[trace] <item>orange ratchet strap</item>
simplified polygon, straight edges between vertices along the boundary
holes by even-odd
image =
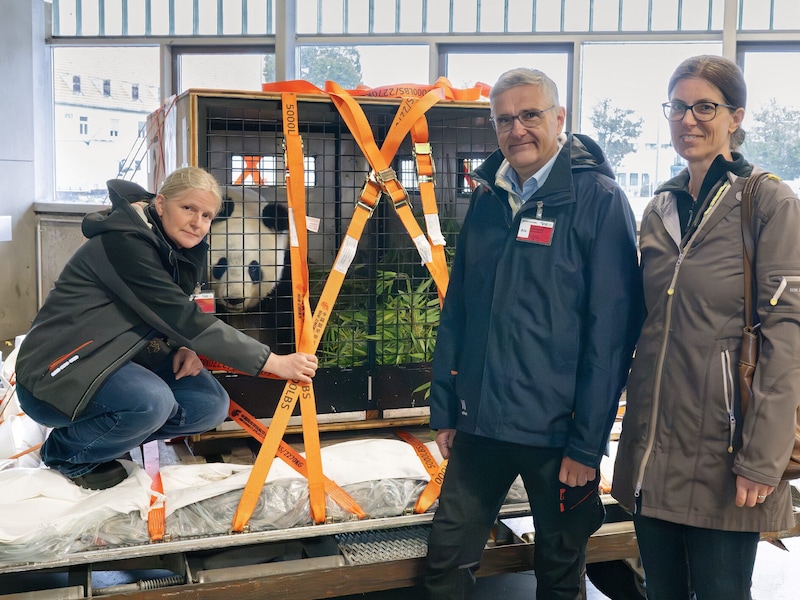
[[[306,320],[311,318],[307,256],[308,249],[303,144],[298,128],[299,124],[296,95],[290,92],[282,94],[282,107],[285,153],[287,198],[290,217],[290,252],[293,295],[295,342],[298,351],[314,354],[316,350]],[[311,512],[315,522],[319,523],[325,520],[326,506],[314,388],[312,383],[300,398],[302,427],[308,470],[308,480]]]
[[[375,142],[371,128],[361,107],[356,100],[334,82],[329,82],[330,89],[329,94],[373,170],[373,179],[368,180],[367,185],[376,185],[391,197],[396,211],[417,249],[423,262],[430,272],[442,297],[447,286],[447,266],[434,260],[434,255],[430,243],[417,224],[408,201],[408,195],[398,180],[396,172],[390,167],[390,163],[405,136],[419,119],[424,117],[424,113],[444,96],[441,88],[434,88],[419,99],[411,97],[403,97],[394,121],[380,151]]]
[[[478,100],[482,94],[488,96],[488,87],[480,83],[470,90],[454,90],[447,79],[441,78],[432,86],[388,86],[383,89],[362,88],[346,91],[333,82],[327,82],[325,91],[304,80],[263,84],[262,91],[281,92],[287,174],[287,194],[290,214],[291,258],[297,351],[315,354],[365,226],[384,192],[391,197],[397,212],[436,284],[441,303],[446,292],[448,275],[433,189],[433,168],[424,113],[440,99]],[[355,208],[349,225],[310,322],[305,318],[311,313],[308,295],[307,240],[302,142],[298,130],[296,93],[328,94],[373,168]],[[311,510],[315,523],[325,520],[324,479],[322,474],[315,399],[312,385],[288,381],[249,478],[233,520],[232,531],[242,531],[252,514],[295,405],[300,400],[307,459]],[[417,161],[423,207],[429,238],[425,237],[414,218],[406,192],[390,165],[403,139],[415,127],[415,157]],[[353,99],[353,95],[401,96],[401,104],[381,149],[377,147],[370,126],[359,104]]]
[[[415,505],[414,509],[417,514],[421,514],[427,511],[433,504],[439,496],[448,461],[445,459],[438,466],[435,459],[428,449],[419,439],[405,431],[399,430],[394,432],[404,441],[412,446],[430,477],[430,481],[420,495]]]
[[[232,400],[231,400],[229,416],[253,436],[257,440],[263,443],[270,429],[265,427],[252,415]],[[332,480],[323,476],[325,492],[340,506],[360,519],[367,516],[358,503],[344,490]],[[305,459],[289,445],[281,441],[278,446],[277,456],[281,458],[284,462],[304,477],[309,478]]]
[[[249,477],[233,519],[232,530],[236,532],[243,531],[253,513],[263,486],[296,403],[300,399],[304,441],[306,448],[310,506],[314,523],[325,522],[325,497],[315,399],[313,385],[291,380],[286,383],[272,420],[272,425],[266,435]],[[293,92],[284,92],[282,96],[282,111],[286,150],[287,180],[287,194],[290,216],[290,250],[296,341],[297,351],[315,354],[318,344],[312,338],[306,316],[311,313],[308,295],[307,240],[302,143],[298,130],[296,97]]]
[[[251,374],[228,366],[218,361],[213,360],[203,355],[198,355],[204,368],[210,371],[220,371],[237,374],[252,376]],[[256,376],[261,378],[280,379],[278,376],[271,373],[264,372],[262,371]]]
[[[160,471],[160,460],[157,439],[143,444],[142,450],[145,472],[152,478],[150,507],[148,513],[148,532],[152,541],[162,541],[165,534],[165,499]]]
[[[434,191],[435,181],[435,167],[432,156],[427,120],[423,115],[412,127],[411,134],[413,145],[413,154],[416,166],[419,191],[426,225],[426,229],[433,254],[432,264],[438,271],[436,280],[440,307],[443,303],[449,281],[449,274],[447,270],[445,251],[446,241],[442,233]]]
[[[40,449],[43,445],[43,441],[42,443],[37,444],[26,449],[20,452],[8,457],[8,459],[14,460]]]

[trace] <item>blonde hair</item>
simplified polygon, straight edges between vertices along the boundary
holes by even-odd
[[[167,176],[160,188],[158,193],[163,196],[165,201],[169,201],[176,196],[190,190],[200,190],[210,192],[217,200],[217,213],[221,209],[222,201],[220,187],[215,178],[208,172],[201,168],[192,166],[188,166],[177,169]]]

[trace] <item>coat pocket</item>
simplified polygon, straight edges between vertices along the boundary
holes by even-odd
[[[737,423],[734,398],[735,398],[734,373],[738,373],[738,369],[734,369],[729,349],[726,348],[720,352],[721,362],[722,389],[724,398],[725,410],[727,414],[728,424],[728,445],[727,450],[729,454],[734,452],[734,442]]]

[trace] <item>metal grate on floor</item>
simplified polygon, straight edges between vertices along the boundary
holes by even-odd
[[[335,536],[343,555],[349,564],[371,564],[389,561],[425,557],[427,550],[427,543],[430,526],[413,526],[399,528],[358,532],[345,532]]]

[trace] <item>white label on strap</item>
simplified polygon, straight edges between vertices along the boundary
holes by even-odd
[[[433,259],[432,250],[430,245],[427,239],[424,235],[420,235],[413,239],[413,241],[421,257],[423,264],[430,263]]]
[[[320,218],[309,216],[307,214],[306,221],[306,228],[308,232],[316,233],[319,231],[321,220]]]
[[[289,218],[289,223],[290,243],[291,247],[299,247],[299,242],[294,219],[293,208],[288,206]]]
[[[351,236],[347,235],[343,242],[339,253],[333,266],[333,269],[345,275],[354,258],[356,253],[358,241]]]
[[[430,215],[425,215],[426,228],[429,237],[434,245],[441,246],[446,246],[446,241],[441,231],[440,222],[437,214],[432,214]]]

